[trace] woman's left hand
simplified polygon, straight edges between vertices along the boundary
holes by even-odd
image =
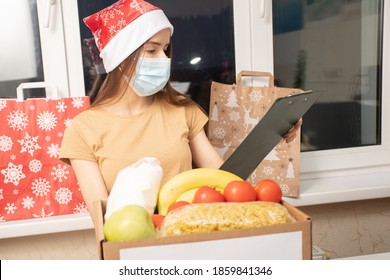
[[[301,126],[302,124],[302,118],[297,121],[297,122],[283,137],[283,139],[287,142],[285,143],[289,143],[291,142],[295,139],[297,132]]]

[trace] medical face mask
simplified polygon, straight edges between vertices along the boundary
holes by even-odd
[[[151,96],[159,91],[164,88],[169,79],[170,75],[171,59],[169,58],[139,58],[136,67],[136,75],[130,79],[129,83],[132,88],[138,96]]]

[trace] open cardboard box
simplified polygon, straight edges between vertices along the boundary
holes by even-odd
[[[273,260],[280,259],[284,260],[297,259],[311,259],[312,252],[311,229],[311,222],[310,217],[291,205],[284,201],[282,203],[292,215],[296,218],[297,222],[247,229],[241,229],[225,231],[219,231],[208,233],[190,234],[181,236],[150,238],[139,240],[111,242],[105,240],[103,230],[105,207],[106,209],[106,201],[95,201],[93,214],[98,222],[95,231],[99,255],[100,259],[132,259],[136,260],[157,259],[179,259],[183,260],[188,259],[198,259],[202,260],[209,259],[260,259]]]

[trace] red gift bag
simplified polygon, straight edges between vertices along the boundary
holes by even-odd
[[[23,100],[23,88],[49,87],[46,83],[28,83],[20,85],[17,91],[18,99],[0,99],[0,118],[2,122],[0,129],[0,221],[6,221],[87,212],[86,204],[83,199],[74,173],[71,167],[58,159],[61,144],[65,128],[70,125],[72,118],[89,106],[89,97],[57,98],[52,99],[46,98],[36,98]],[[56,97],[56,89],[52,90]]]

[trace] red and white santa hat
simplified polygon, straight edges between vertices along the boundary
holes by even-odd
[[[149,39],[158,32],[166,28],[171,28],[171,36],[173,33],[173,27],[161,9],[143,0],[121,0],[96,13],[84,18],[85,24],[89,27],[93,34],[107,73],[112,71],[132,53]]]

